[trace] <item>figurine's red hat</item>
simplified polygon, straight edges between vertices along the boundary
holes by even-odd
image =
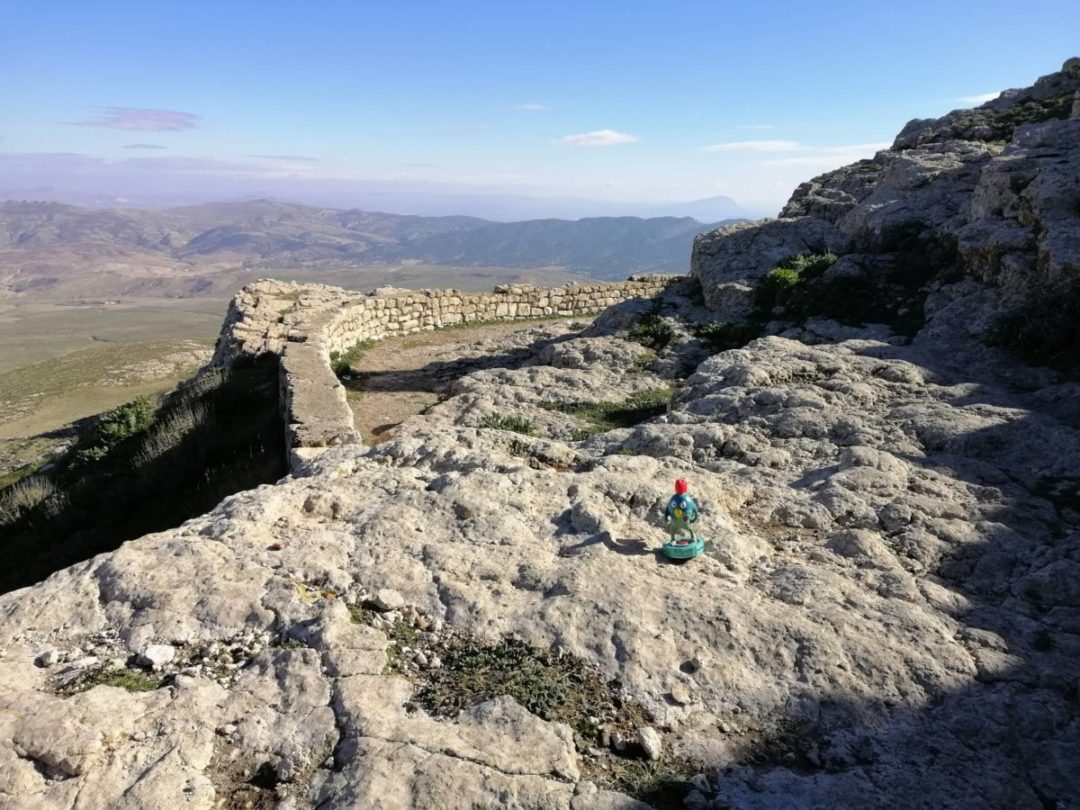
[[[685,480],[680,479],[675,481],[675,492],[678,494],[685,494],[688,490],[688,486]]]

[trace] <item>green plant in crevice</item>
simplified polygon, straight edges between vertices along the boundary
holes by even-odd
[[[164,683],[164,679],[160,676],[128,669],[117,669],[103,668],[82,673],[73,681],[60,690],[60,694],[68,696],[87,691],[97,686],[110,686],[124,689],[130,692],[146,692],[158,690]]]
[[[657,308],[652,311],[639,317],[630,328],[627,334],[627,338],[655,351],[661,351],[673,342],[675,336],[675,332],[672,326],[663,318]]]
[[[572,437],[576,442],[596,434],[619,428],[631,427],[644,421],[667,412],[673,395],[672,388],[653,388],[637,392],[625,400],[617,402],[608,401],[590,402],[544,402],[539,405],[546,410],[554,411],[571,415],[583,420],[589,424],[572,432]]]
[[[331,368],[335,374],[340,377],[351,373],[354,365],[358,363],[364,352],[374,346],[375,340],[370,339],[366,340],[358,340],[343,351],[331,350],[329,357]]]
[[[764,324],[758,320],[749,320],[740,323],[715,322],[698,327],[695,331],[696,335],[704,341],[712,353],[724,351],[743,347],[748,343],[764,334]]]
[[[505,430],[527,435],[533,435],[536,429],[535,425],[526,418],[515,415],[488,414],[481,419],[478,426],[482,428]]]
[[[791,256],[777,263],[776,267],[760,279],[755,290],[755,303],[762,314],[767,315],[778,307],[786,309],[793,307],[800,309],[807,285],[818,279],[838,260],[838,256],[830,251],[818,253],[804,253]]]

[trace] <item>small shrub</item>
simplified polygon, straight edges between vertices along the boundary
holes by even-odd
[[[713,353],[739,348],[764,334],[764,325],[759,321],[753,320],[739,323],[716,322],[699,327],[696,331],[697,336],[704,340]]]
[[[656,361],[658,356],[653,352],[644,352],[635,357],[631,364],[632,371],[639,373],[647,371]]]
[[[81,442],[83,446],[76,451],[75,457],[78,461],[85,462],[99,461],[125,440],[146,430],[154,422],[155,406],[148,397],[140,396],[133,400],[104,413],[93,422],[88,436]]]
[[[514,415],[508,415],[488,414],[480,420],[479,427],[483,428],[504,430],[511,431],[525,435],[534,435],[536,426],[526,418]]]
[[[804,253],[793,256],[779,263],[777,267],[787,267],[795,270],[803,280],[813,280],[818,278],[838,260],[838,256],[830,251],[818,253]]]
[[[371,625],[377,613],[370,608],[355,604],[348,607],[351,620],[356,623],[361,624],[366,624]]]
[[[892,234],[893,268],[875,275],[824,279],[824,272],[837,261],[837,255],[828,252],[800,254],[786,259],[759,280],[755,293],[756,310],[751,320],[762,322],[776,316],[800,322],[813,317],[831,319],[847,325],[860,326],[867,323],[885,323],[899,334],[914,335],[924,324],[925,284],[936,274],[946,273],[954,261],[954,243],[927,237],[921,227]]]
[[[654,311],[639,318],[631,327],[627,335],[629,339],[656,351],[660,351],[670,345],[675,336],[674,329],[658,312]]]
[[[343,352],[331,351],[329,356],[331,368],[338,377],[351,373],[354,365],[358,363],[364,352],[375,344],[375,340],[364,340],[355,342]]]
[[[797,271],[790,268],[775,268],[761,278],[755,290],[755,304],[766,312],[770,312],[777,307],[787,306],[793,300],[796,287],[800,284],[801,280]]]
[[[821,277],[825,271],[837,261],[837,255],[830,252],[798,254],[783,260],[760,280],[755,291],[755,299],[757,306],[767,314],[777,307],[787,308],[796,303],[805,285]]]
[[[998,122],[1008,127],[1014,128],[1023,124],[1040,123],[1052,120],[1064,120],[1070,117],[1074,98],[1072,93],[1068,93],[1042,100],[1032,100],[1020,103],[999,114]]]

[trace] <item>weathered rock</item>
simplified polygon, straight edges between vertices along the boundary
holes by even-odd
[[[650,760],[659,760],[663,752],[663,744],[662,739],[656,729],[649,726],[639,727],[636,731],[638,741],[645,753],[646,757]]]
[[[730,321],[741,320],[748,313],[751,301],[743,291],[750,289],[755,281],[772,269],[783,259],[802,253],[825,252],[843,253],[847,251],[847,239],[831,222],[805,217],[796,219],[767,220],[760,223],[736,223],[696,237],[691,262],[691,274],[700,281],[707,306],[719,312],[719,320]]]
[[[163,666],[171,662],[175,658],[176,652],[175,648],[171,645],[159,644],[147,645],[139,657],[139,664],[155,669],[159,669]]]
[[[60,657],[59,651],[55,649],[48,649],[38,654],[34,662],[38,667],[51,667],[59,661]]]
[[[376,591],[373,600],[376,606],[380,609],[386,611],[390,611],[399,609],[405,604],[403,596],[397,591],[387,588],[381,588]]]

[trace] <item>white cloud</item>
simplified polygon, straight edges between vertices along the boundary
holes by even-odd
[[[738,152],[784,152],[803,151],[809,148],[796,141],[784,140],[753,140],[721,143],[703,147],[703,151],[723,153]]]
[[[763,164],[771,166],[800,166],[822,168],[837,168],[859,159],[872,157],[876,152],[890,147],[889,143],[880,142],[827,147],[822,147],[816,150],[817,154],[767,160]]]
[[[992,92],[967,96],[956,97],[953,101],[972,106],[977,106],[989,101],[995,99],[1000,95],[1001,91],[994,91]]]
[[[860,156],[865,155],[870,156],[879,151],[889,148],[892,144],[889,142],[873,142],[868,143],[848,145],[833,147],[824,147],[823,151],[831,154]]]
[[[525,103],[517,105],[517,109],[524,111],[546,111],[550,109],[547,105],[536,103]]]
[[[609,146],[623,144],[634,143],[638,141],[637,136],[608,129],[604,129],[585,133],[570,135],[554,140],[553,143],[557,145],[592,147],[601,146]]]
[[[144,108],[108,107],[99,111],[93,118],[73,123],[80,126],[97,127],[134,131],[181,131],[197,127],[202,116],[182,111]]]

